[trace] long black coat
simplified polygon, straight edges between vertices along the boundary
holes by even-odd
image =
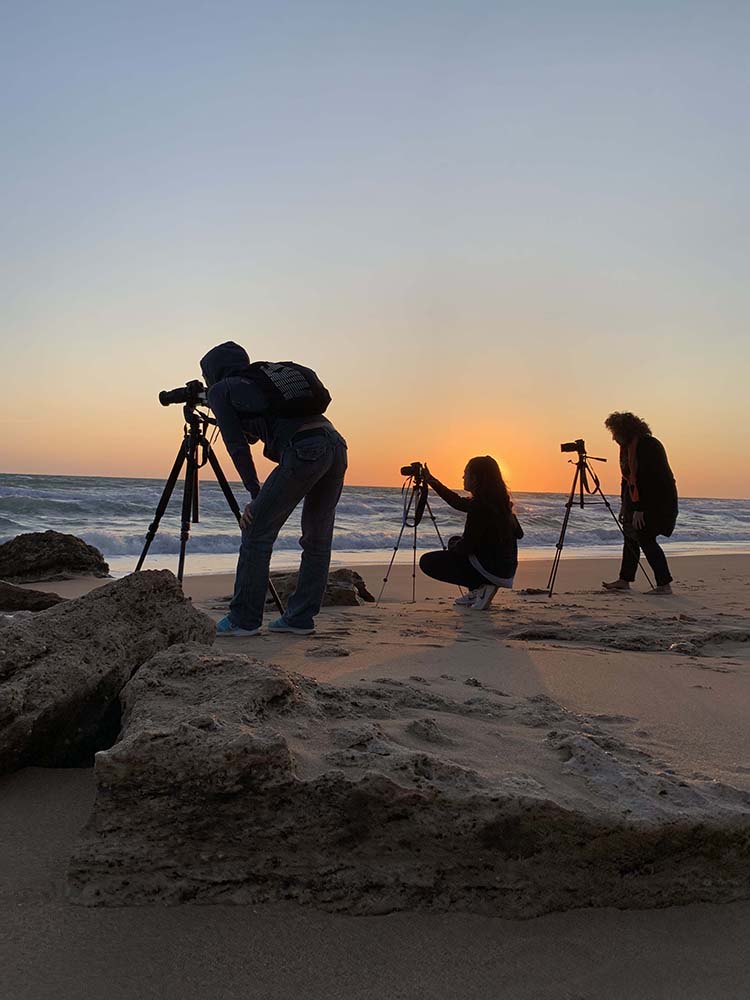
[[[636,452],[637,467],[636,478],[639,496],[639,501],[633,501],[630,497],[627,481],[623,478],[621,496],[626,517],[631,511],[643,511],[645,515],[646,529],[656,535],[671,536],[674,530],[678,513],[678,497],[675,479],[669,464],[666,452],[661,442],[653,436],[647,435],[639,441]]]

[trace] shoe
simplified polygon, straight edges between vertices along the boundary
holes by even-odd
[[[620,591],[618,590],[626,591],[630,590],[630,585],[628,581],[619,579],[612,582],[602,582],[602,586],[605,590],[612,591]]]
[[[261,626],[251,630],[241,628],[233,624],[228,614],[218,622],[216,626],[216,633],[217,637],[245,637],[257,635],[261,633]]]
[[[498,590],[498,587],[490,584],[480,588],[474,601],[470,606],[475,610],[485,610],[489,608]]]
[[[470,591],[466,594],[459,597],[453,603],[458,606],[472,606],[479,594],[479,591],[484,588],[480,587]]]
[[[315,627],[306,628],[302,627],[296,627],[288,624],[282,616],[269,624],[268,629],[270,632],[289,633],[300,635],[312,635],[315,631]]]
[[[663,585],[658,585],[646,592],[646,596],[651,596],[672,595],[673,593],[672,589],[670,584],[665,584]]]

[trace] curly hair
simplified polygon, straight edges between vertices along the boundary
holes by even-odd
[[[615,411],[608,416],[605,421],[605,427],[613,434],[620,436],[624,441],[628,442],[634,439],[651,435],[651,428],[643,419],[628,411],[621,412]]]

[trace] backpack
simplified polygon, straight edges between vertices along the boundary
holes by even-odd
[[[253,363],[242,373],[242,377],[250,379],[262,389],[266,398],[269,412],[273,417],[303,417],[320,415],[324,413],[331,401],[331,395],[313,370],[291,361],[277,362],[259,361]]]

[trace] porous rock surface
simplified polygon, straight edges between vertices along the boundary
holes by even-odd
[[[102,729],[115,709],[114,726],[118,725],[119,708],[117,702],[119,692],[140,665],[172,643],[189,640],[212,643],[215,629],[211,619],[191,606],[175,578],[169,571],[148,571],[122,579],[21,621],[14,621],[0,628],[0,774],[26,766],[69,766],[90,758]]]
[[[354,570],[346,568],[338,568],[329,573],[328,580],[322,602],[322,607],[337,606],[360,606],[366,603],[371,603],[376,600],[368,590],[362,576]],[[271,574],[271,581],[276,588],[282,603],[286,605],[297,584],[298,573],[294,572],[287,573],[275,572]],[[271,602],[272,598],[268,596],[267,602]]]
[[[0,581],[0,611],[8,612],[29,611],[41,611],[61,603],[64,599],[56,594],[21,587]]]
[[[750,797],[729,787],[681,778],[606,733],[596,721],[573,714],[543,695],[520,699],[457,682],[449,698],[418,677],[413,683],[386,679],[340,686],[322,684],[252,658],[179,645],[157,655],[138,672],[123,692],[124,711],[121,741],[96,756],[97,793],[94,811],[74,854],[69,874],[72,899],[90,905],[194,902],[245,903],[292,898],[330,909],[365,915],[403,909],[466,910],[516,917],[581,906],[645,907],[702,900],[725,900],[750,896]],[[531,738],[536,749],[525,758],[516,751]]]
[[[109,575],[109,567],[100,551],[74,535],[48,530],[48,531],[21,534],[0,545],[0,579],[12,583],[22,583],[69,579],[81,576],[105,577]]]

